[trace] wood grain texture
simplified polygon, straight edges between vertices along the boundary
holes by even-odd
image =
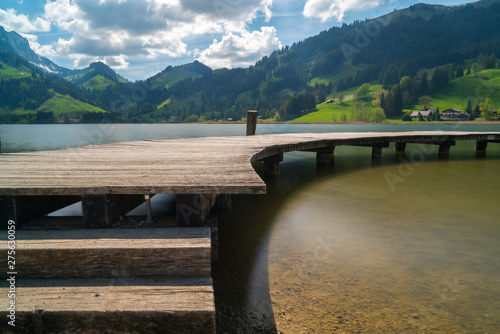
[[[347,133],[311,133],[177,139],[114,143],[50,151],[7,154],[0,154],[0,195],[81,195],[104,194],[151,194],[164,193],[187,194],[262,194],[266,192],[266,185],[255,172],[249,162],[292,151],[307,151],[344,145],[371,146],[392,142],[419,143],[440,143],[459,140],[478,140],[497,143],[500,139],[500,133],[433,131],[415,132]]]
[[[16,231],[16,270],[20,278],[77,278],[104,277],[124,279],[132,277],[149,277],[153,276],[170,277],[209,277],[211,270],[211,228],[192,228],[188,229],[170,228],[161,229],[123,229],[36,231]],[[2,231],[3,238],[0,242],[0,266],[7,269],[7,238],[6,231]],[[1,272],[0,276],[4,277],[7,273]]]
[[[54,280],[18,280],[16,288],[16,327],[21,328],[23,333],[59,333],[63,332],[106,333],[215,333],[215,312],[212,282],[211,278],[163,279],[130,279],[76,279]],[[0,317],[7,319],[8,298],[0,298]],[[6,296],[8,292],[7,285],[3,281],[0,285],[0,294]],[[7,320],[0,323],[0,329],[8,330]]]

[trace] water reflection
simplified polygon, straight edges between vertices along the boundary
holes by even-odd
[[[500,302],[491,296],[500,294],[500,246],[497,241],[500,236],[498,189],[500,184],[499,161],[492,156],[487,159],[462,159],[472,154],[469,142],[457,147],[448,161],[441,161],[432,156],[427,157],[426,162],[413,166],[407,163],[403,180],[391,189],[387,181],[387,174],[401,175],[399,164],[383,163],[379,168],[367,168],[348,173],[341,164],[332,175],[297,191],[290,196],[272,223],[273,227],[269,243],[269,274],[270,292],[278,330],[287,333],[307,332],[360,333],[492,333],[500,331]],[[337,155],[336,164],[342,159]],[[489,153],[498,154],[498,150]]]

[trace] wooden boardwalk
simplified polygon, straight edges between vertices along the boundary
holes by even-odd
[[[421,143],[439,146],[438,155],[446,156],[457,140],[474,140],[478,151],[484,151],[490,142],[500,142],[500,133],[462,132],[388,132],[382,133],[310,133],[125,142],[83,147],[54,151],[0,154],[0,229],[10,220],[16,221],[16,267],[19,284],[16,289],[17,327],[28,333],[84,332],[89,333],[117,332],[158,333],[215,333],[215,310],[210,269],[214,257],[216,229],[202,226],[213,204],[226,205],[231,194],[266,194],[266,184],[254,170],[251,161],[262,161],[265,176],[277,176],[284,152],[297,151],[316,152],[317,164],[328,164],[335,147],[349,145],[371,147],[373,159],[380,158],[383,149],[393,142],[396,151],[403,152],[407,143]],[[107,229],[117,219],[153,195],[161,193],[177,194],[177,225],[195,228],[137,229]],[[83,227],[100,229],[18,231],[24,223],[65,206],[82,201]],[[1,265],[6,268],[8,245],[7,231],[2,231],[0,243]],[[7,320],[9,300],[0,298],[0,316]],[[0,293],[6,297],[11,287],[3,272]],[[0,332],[10,330],[5,320],[0,326]]]
[[[0,208],[6,213],[20,220],[30,219],[43,211],[59,209],[56,204],[64,205],[83,200],[84,214],[94,221],[106,214],[110,217],[96,223],[90,223],[89,227],[107,227],[111,221],[144,201],[142,196],[163,193],[178,194],[180,199],[178,205],[185,204],[193,223],[198,226],[204,215],[198,216],[193,212],[209,210],[218,194],[266,194],[266,184],[251,166],[251,161],[263,161],[265,172],[271,175],[279,173],[279,163],[282,159],[283,153],[293,151],[316,151],[318,163],[327,163],[336,146],[351,145],[373,147],[372,157],[380,156],[383,147],[388,147],[390,142],[396,142],[396,149],[404,151],[405,143],[422,143],[440,145],[439,154],[446,155],[457,140],[475,140],[479,149],[485,149],[488,142],[500,142],[500,133],[427,131],[423,132],[326,133],[275,134],[271,135],[195,138],[171,140],[137,141],[89,146],[52,151],[0,154]],[[34,209],[34,202],[39,203],[40,209]],[[178,212],[179,220],[187,220],[181,218],[183,212]],[[189,211],[195,202],[197,207]]]
[[[291,151],[310,151],[328,149],[337,146],[350,145],[377,146],[392,142],[415,143],[419,142],[440,144],[460,140],[500,141],[500,133],[430,132],[395,132],[391,133],[310,133],[265,135],[245,137],[218,137],[126,142],[89,146],[52,151],[4,154],[0,154],[0,196],[47,195],[144,194],[172,193],[177,194],[265,194],[266,185],[252,167],[250,161],[263,160],[272,156]]]

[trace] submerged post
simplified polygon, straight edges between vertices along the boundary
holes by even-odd
[[[256,131],[257,119],[258,111],[254,110],[248,110],[247,113],[247,124],[246,135],[249,136],[255,135]]]
[[[404,153],[406,148],[406,142],[395,142],[395,152],[398,153]]]
[[[450,147],[455,145],[455,141],[444,141],[446,142],[439,143],[439,149],[438,156],[442,158],[448,157],[450,152]]]
[[[488,143],[487,141],[476,140],[475,143],[475,151],[478,152],[485,152],[487,147]]]

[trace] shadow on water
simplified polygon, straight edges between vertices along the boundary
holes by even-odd
[[[268,258],[272,229],[281,209],[291,198],[304,187],[323,182],[327,178],[335,177],[371,168],[400,165],[403,173],[408,173],[415,166],[428,162],[438,162],[443,168],[447,168],[455,161],[471,159],[500,159],[497,149],[491,154],[475,156],[473,142],[463,142],[453,148],[450,157],[441,160],[437,155],[437,146],[408,145],[405,154],[393,154],[394,147],[385,150],[381,160],[370,159],[371,149],[362,147],[338,147],[330,166],[320,167],[316,166],[314,153],[298,152],[287,153],[281,167],[281,178],[265,180],[269,190],[267,195],[247,195],[233,196],[233,207],[231,211],[219,215],[219,260],[213,264],[213,273],[217,315],[217,333],[277,333],[275,316],[271,299],[268,272]],[[262,175],[261,165],[257,162],[254,167],[258,173]],[[387,180],[389,189],[391,180]]]
[[[214,287],[216,295],[217,323],[217,333],[276,333],[274,318],[269,291],[267,254],[273,223],[281,208],[293,194],[304,186],[313,182],[321,182],[322,177],[372,167],[368,148],[350,148],[344,152],[337,153],[336,162],[324,167],[316,167],[314,153],[296,152],[285,154],[285,159],[281,166],[281,177],[265,180],[268,187],[267,195],[249,195],[233,196],[233,206],[232,211],[219,215],[219,259],[213,266]],[[256,162],[253,167],[262,176],[262,165]]]

